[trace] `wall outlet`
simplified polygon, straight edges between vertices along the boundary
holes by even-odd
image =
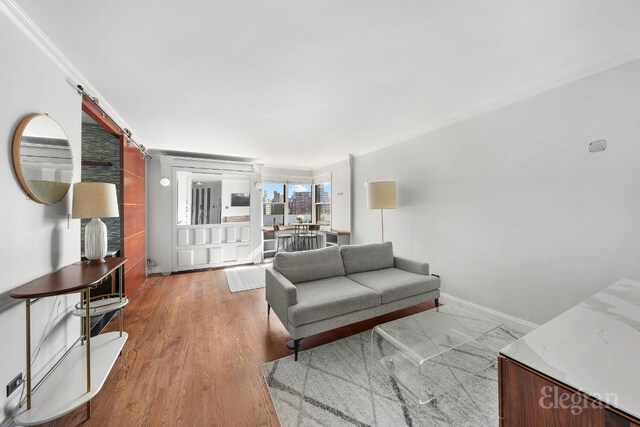
[[[6,387],[6,394],[8,398],[16,389],[18,389],[23,382],[22,376],[22,373],[21,373],[15,377]]]

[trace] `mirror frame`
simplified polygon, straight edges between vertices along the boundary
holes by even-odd
[[[54,202],[49,202],[42,200],[37,196],[34,193],[29,186],[25,178],[21,165],[21,155],[20,151],[21,145],[21,140],[25,129],[32,120],[39,117],[46,117],[55,122],[60,128],[69,142],[68,136],[60,124],[46,113],[35,113],[28,115],[21,120],[14,134],[12,149],[12,154],[14,171],[19,182],[22,188],[27,194],[31,200],[46,205],[58,203],[65,198],[71,188],[72,182],[70,182],[66,192],[64,194],[60,199]],[[69,143],[72,164],[73,166],[73,151],[71,148],[71,144]],[[73,179],[73,171],[72,173],[72,181]]]

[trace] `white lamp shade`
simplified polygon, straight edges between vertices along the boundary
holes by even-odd
[[[366,182],[367,194],[367,205],[368,209],[396,209],[396,181],[379,181],[377,182]]]
[[[115,184],[103,183],[82,182],[73,184],[73,195],[72,216],[74,219],[81,218],[94,218],[119,217],[118,202]]]

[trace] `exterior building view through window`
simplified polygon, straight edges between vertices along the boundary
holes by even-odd
[[[265,182],[263,186],[262,204],[263,208],[263,226],[282,225],[289,225],[297,223],[300,216],[303,223],[315,223],[327,227],[331,225],[331,186],[330,182],[314,184],[300,183],[274,183]]]
[[[298,222],[297,218],[302,217],[303,218],[302,222],[307,223],[311,222],[312,216],[312,201],[311,184],[289,184],[288,195],[288,223],[291,224]]]
[[[276,225],[284,225],[285,215],[285,184],[279,183],[264,183],[263,188],[263,223],[265,226]]]

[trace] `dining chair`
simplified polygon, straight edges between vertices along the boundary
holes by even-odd
[[[296,251],[305,250],[305,235],[308,234],[308,230],[309,224],[307,223],[301,223],[297,222],[297,223],[292,224],[294,228],[294,233],[293,238],[294,236],[293,250]]]
[[[294,235],[287,233],[282,233],[280,230],[280,226],[274,224],[273,229],[274,227],[274,232],[276,240],[276,253],[283,251],[287,252],[292,250],[294,245]]]
[[[309,224],[306,231],[300,235],[303,245],[304,250],[313,249],[319,249],[320,245],[320,236],[319,231],[321,226],[317,224]]]

